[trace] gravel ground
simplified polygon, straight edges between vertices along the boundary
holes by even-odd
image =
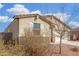
[[[59,44],[55,44],[51,45],[51,46],[53,53],[52,51],[52,56],[79,56],[79,47],[77,46],[70,45],[64,44],[62,44],[61,50],[62,50],[60,55],[59,53]],[[72,49],[76,48],[75,49],[75,50]],[[51,53],[51,52],[50,51],[50,53]]]

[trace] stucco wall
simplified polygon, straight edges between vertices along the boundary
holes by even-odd
[[[39,20],[39,15],[35,21],[34,18],[36,17],[32,17],[19,19],[19,36],[24,36],[26,34],[24,33],[25,31],[28,32],[28,29],[31,33],[32,35],[33,33],[32,31],[33,27],[33,23],[40,23],[41,25],[41,35],[44,36],[49,37],[51,35],[50,28],[49,24],[45,22],[40,19]]]

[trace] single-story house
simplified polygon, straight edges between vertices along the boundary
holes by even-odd
[[[33,36],[38,37],[39,36],[48,38],[48,40],[50,43],[54,42],[54,39],[58,36],[60,36],[59,32],[63,30],[63,29],[68,32],[66,33],[65,31],[66,35],[65,33],[66,36],[64,37],[68,39],[69,38],[67,34],[68,33],[69,30],[70,32],[70,27],[68,26],[64,23],[58,19],[54,16],[52,15],[42,16],[38,14],[24,14],[22,15],[18,15],[14,16],[14,19],[11,23],[5,30],[5,32],[12,32],[13,34],[13,39],[15,40],[19,40],[17,41],[21,42],[20,39],[21,38],[25,36],[25,35],[28,36]]]

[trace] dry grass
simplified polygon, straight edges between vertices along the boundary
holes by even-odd
[[[3,43],[0,43],[0,55],[4,55],[2,56],[8,55],[12,55],[12,56],[16,55],[20,56],[23,55],[21,56],[29,55],[33,55],[31,56],[36,55],[45,55],[44,52],[47,48],[48,46],[48,41],[46,41],[46,38],[44,41],[42,37],[37,39],[38,38],[35,39],[34,37],[30,37],[30,38],[21,39],[23,40],[20,42],[24,44],[14,45],[16,46],[7,45],[3,45]],[[0,42],[1,42],[1,41],[0,40]]]
[[[10,51],[6,48],[7,47],[3,45],[3,41],[0,40],[0,56],[5,56],[10,55],[12,54],[8,53]]]
[[[37,41],[33,41],[33,40],[31,40],[31,38],[29,40],[26,40],[24,42],[27,41],[27,43],[24,43],[24,45],[15,45],[15,46],[11,46],[9,45],[8,46],[7,45],[5,46],[4,46],[2,41],[0,41],[0,54],[1,56],[79,56],[79,47],[78,46],[66,45],[66,44],[62,44],[62,53],[61,54],[59,54],[59,44],[47,44],[47,43],[46,44],[45,43],[42,43],[43,41],[42,40],[39,41],[38,39]],[[39,44],[38,43],[39,42]],[[42,42],[41,41],[42,41]],[[41,43],[40,42],[41,42]]]

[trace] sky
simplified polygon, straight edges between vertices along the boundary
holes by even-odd
[[[6,29],[4,28],[8,28],[7,27],[14,19],[12,18],[16,15],[23,14],[35,14],[36,13],[42,15],[46,15],[50,14],[51,15],[52,14],[58,18],[62,21],[69,25],[70,27],[74,28],[79,27],[79,4],[75,3],[3,3],[1,4],[0,5],[0,32],[2,32]]]

